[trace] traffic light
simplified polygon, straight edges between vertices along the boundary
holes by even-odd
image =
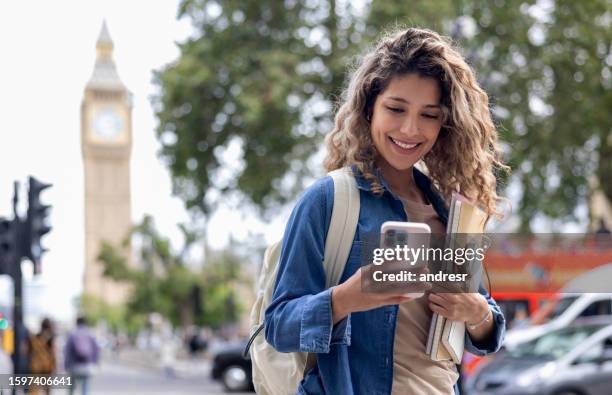
[[[0,217],[0,275],[5,274],[11,274],[10,266],[16,253],[16,228],[13,226],[14,222],[8,220]]]
[[[8,328],[8,320],[4,317],[2,313],[0,313],[0,330],[4,330]]]
[[[40,274],[40,263],[42,255],[47,250],[42,247],[41,242],[41,238],[52,229],[47,223],[47,217],[51,206],[42,204],[40,200],[40,193],[45,189],[51,187],[51,184],[46,184],[30,176],[29,179],[28,202],[28,206],[26,224],[26,237],[25,256],[29,258],[34,264],[34,274]]]

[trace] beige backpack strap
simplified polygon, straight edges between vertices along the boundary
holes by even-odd
[[[331,219],[325,243],[324,260],[323,264],[326,275],[326,289],[339,284],[350,253],[358,222],[360,210],[360,197],[355,178],[350,167],[345,167],[329,172],[334,182],[334,200]],[[304,374],[316,365],[316,354],[308,353],[304,370]]]
[[[325,244],[324,259],[323,263],[326,274],[326,289],[338,284],[344,270],[348,257],[350,253],[359,217],[360,207],[360,200],[359,191],[351,167],[343,167],[329,173],[334,182],[334,200],[332,214]]]

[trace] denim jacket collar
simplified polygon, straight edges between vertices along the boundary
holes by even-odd
[[[413,165],[413,174],[415,182],[418,187],[425,195],[436,211],[445,226],[448,220],[448,209],[444,200],[432,184],[430,179]],[[356,165],[352,165],[352,170],[356,177],[357,186],[360,190],[369,191],[371,190],[371,182],[365,179]],[[377,167],[375,170],[375,174],[379,179],[384,190],[394,198],[397,199],[390,189],[386,181]]]

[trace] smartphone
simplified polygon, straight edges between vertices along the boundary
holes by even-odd
[[[425,223],[408,222],[390,221],[382,223],[381,230],[381,235],[380,248],[397,248],[398,245],[402,251],[405,246],[410,250],[417,251],[422,248],[422,254],[425,254],[425,249],[429,247],[431,228]],[[399,260],[398,263],[412,271],[420,269],[428,264],[427,260],[424,258],[410,261],[405,261]],[[409,292],[406,294],[416,299],[423,296],[425,292]]]
[[[430,226],[424,223],[391,221],[385,221],[381,227],[381,247],[386,248],[393,247],[396,245],[402,245],[406,244],[410,247],[427,247],[429,244],[429,236],[431,232]],[[410,237],[411,233],[415,237]]]

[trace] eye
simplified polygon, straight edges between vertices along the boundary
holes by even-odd
[[[424,117],[430,119],[438,119],[438,115],[430,114],[425,114],[427,113],[421,115]]]
[[[396,113],[400,113],[404,112],[404,110],[400,108],[398,108],[386,106],[387,109],[392,112]]]

